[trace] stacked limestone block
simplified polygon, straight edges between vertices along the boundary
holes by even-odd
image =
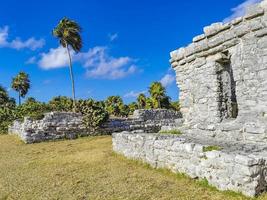
[[[236,19],[228,23],[216,23],[204,28],[204,34],[198,36],[193,39],[193,43],[184,48],[181,48],[171,53],[171,63],[177,75],[177,83],[180,89],[180,95],[181,109],[185,121],[184,125],[188,132],[194,133],[200,130],[205,134],[209,134],[223,138],[252,141],[257,142],[267,141],[267,34],[267,0],[265,0],[261,3],[250,7],[244,17]]]
[[[73,139],[82,136],[110,134],[114,132],[129,131],[145,132],[147,133],[158,132],[164,126],[177,126],[181,125],[180,119],[182,117],[180,112],[173,111],[173,110],[160,109],[158,110],[136,110],[132,118],[126,119],[125,118],[119,119],[110,119],[95,131],[90,131],[85,128],[83,124],[83,117],[81,114],[65,112],[53,112],[45,114],[44,118],[40,120],[32,120],[26,117],[23,121],[15,121],[9,128],[9,134],[16,134],[20,137],[27,143],[32,143],[46,141],[50,140],[65,139]]]
[[[242,193],[249,196],[256,196],[266,191],[267,185],[267,145],[258,145],[238,143],[234,142],[230,143],[224,143],[221,141],[206,139],[201,140],[185,136],[174,136],[155,134],[136,134],[128,132],[113,133],[113,150],[118,153],[124,155],[129,158],[136,159],[146,162],[157,168],[167,168],[175,172],[184,173],[193,178],[200,178],[207,179],[209,183],[221,190],[231,190]],[[204,148],[210,145],[216,145],[220,146],[221,150],[204,152]]]
[[[66,139],[73,139],[79,136],[84,136],[89,134],[86,130],[82,123],[82,115],[76,113],[60,112],[53,112],[45,114],[44,119],[38,120],[32,120],[26,117],[23,122],[15,121],[12,126],[9,127],[9,133],[18,135],[26,143],[33,143],[45,141],[49,140]]]

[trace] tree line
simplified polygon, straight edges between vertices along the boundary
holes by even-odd
[[[162,108],[179,110],[179,102],[171,102],[171,98],[167,96],[165,89],[160,82],[153,82],[148,89],[149,95],[141,94],[138,97],[136,101],[129,104],[125,104],[120,96],[111,96],[103,101],[96,101],[92,99],[81,100],[76,100],[74,76],[72,66],[72,59],[70,51],[72,50],[76,53],[80,52],[83,46],[81,34],[82,29],[78,23],[65,17],[57,25],[52,32],[53,36],[57,38],[61,46],[65,48],[68,56],[70,77],[72,92],[72,98],[62,96],[54,97],[47,103],[40,102],[31,97],[27,99],[24,103],[21,103],[21,98],[25,98],[31,86],[29,75],[24,72],[19,72],[19,74],[12,79],[11,87],[18,93],[18,106],[14,98],[10,98],[5,88],[0,86],[0,133],[6,133],[9,125],[15,120],[24,118],[25,117],[29,117],[33,119],[41,119],[45,112],[55,111],[76,112],[83,114],[84,118],[84,123],[90,128],[96,128],[106,121],[110,117],[127,117],[132,114],[137,109],[158,109]]]

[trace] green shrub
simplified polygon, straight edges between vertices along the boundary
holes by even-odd
[[[83,115],[83,122],[86,128],[92,131],[94,131],[99,127],[105,122],[108,120],[109,116],[108,112],[101,106],[102,104],[91,99],[87,100],[80,100],[76,102],[76,110]]]
[[[15,118],[15,101],[14,99],[9,97],[7,91],[1,85],[0,87],[0,134],[6,134],[8,131],[8,126],[12,123]]]
[[[12,123],[15,119],[15,112],[13,108],[9,108],[8,107],[4,108],[0,108],[0,134],[7,134],[8,132],[8,126],[12,124]]]
[[[73,103],[72,99],[69,98],[64,96],[57,96],[59,97],[55,97],[50,101],[49,101],[48,105],[52,111],[67,112],[72,112],[73,110]]]
[[[33,120],[39,120],[43,118],[44,117],[44,113],[49,112],[51,111],[50,107],[46,104],[41,102],[36,101],[34,98],[29,98],[21,105],[16,107],[18,108],[15,109],[16,115],[16,119],[21,119],[21,121],[24,117],[28,117]]]
[[[218,151],[222,149],[221,147],[217,146],[207,146],[203,147],[203,152],[214,151]]]
[[[182,132],[179,130],[171,130],[167,131],[160,131],[161,134],[169,134],[178,135],[182,135]]]

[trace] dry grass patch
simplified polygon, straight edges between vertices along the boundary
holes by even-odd
[[[198,182],[181,175],[176,175],[171,173],[166,170],[155,170],[144,164],[126,159],[113,153],[112,154],[111,137],[107,136],[103,137],[91,137],[68,141],[64,141],[25,145],[13,136],[2,135],[0,138],[0,199],[59,199],[86,199],[95,200],[114,199],[118,200],[137,199],[143,200],[156,199],[168,200],[177,199],[192,199],[196,200],[200,199],[215,200],[223,199],[224,200],[248,199],[236,193],[220,192],[211,187],[207,186],[205,182]],[[267,199],[267,195],[262,195],[259,200]]]

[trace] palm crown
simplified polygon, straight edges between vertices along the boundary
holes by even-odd
[[[58,38],[61,45],[65,48],[66,48],[69,44],[75,52],[79,52],[81,50],[82,46],[82,39],[80,34],[81,30],[81,28],[78,23],[65,17],[59,23],[54,29],[53,31],[53,35]]]
[[[17,76],[13,78],[12,83],[12,88],[19,93],[19,105],[20,103],[20,97],[25,97],[28,92],[28,91],[30,87],[30,82],[28,74],[24,73],[25,72],[20,72]]]
[[[145,95],[144,94],[140,94],[137,99],[138,105],[140,109],[144,109],[146,105],[146,100],[147,100]]]
[[[166,91],[165,89],[160,82],[154,82],[154,84],[153,82],[149,88],[149,92],[152,98],[152,99],[156,101],[158,105],[156,106],[159,108],[161,108],[161,102],[166,96]]]

